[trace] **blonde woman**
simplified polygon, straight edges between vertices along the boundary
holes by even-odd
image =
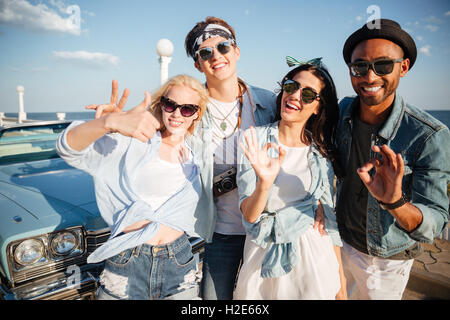
[[[127,112],[112,112],[88,122],[74,122],[61,134],[57,146],[60,156],[73,166],[90,173],[94,180],[97,203],[102,216],[111,228],[111,235],[108,241],[89,256],[88,263],[96,263],[106,260],[104,270],[100,278],[99,299],[189,299],[199,296],[195,262],[187,235],[194,231],[194,213],[201,191],[201,185],[198,168],[193,159],[193,154],[186,141],[186,137],[193,132],[195,124],[204,114],[209,95],[197,80],[182,74],[171,79],[154,94],[152,104],[150,95],[146,90],[144,102]],[[119,103],[123,106],[128,95],[127,90]]]

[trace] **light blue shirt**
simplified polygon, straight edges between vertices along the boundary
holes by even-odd
[[[139,167],[157,156],[161,141],[161,136],[158,131],[147,143],[119,134],[108,134],[93,143],[82,151],[74,151],[68,144],[66,138],[67,132],[83,122],[77,121],[71,124],[60,136],[57,142],[57,150],[60,156],[70,165],[87,172],[93,176],[97,203],[102,217],[111,228],[111,235],[107,242],[91,254],[88,258],[88,263],[94,263],[102,261],[127,249],[135,247],[146,242],[154,236],[159,229],[161,223],[177,230],[186,232],[189,236],[194,234],[194,214],[201,191],[201,184],[197,164],[183,164],[183,168],[186,168],[186,183],[158,208],[154,210],[149,204],[138,197],[135,188],[134,180]],[[141,220],[148,220],[152,222],[143,228],[132,232],[122,233],[125,228]],[[149,183],[161,183],[161,181],[149,181]]]
[[[289,273],[298,262],[298,255],[296,244],[300,236],[306,232],[314,223],[316,210],[318,206],[319,200],[323,207],[325,218],[325,229],[335,246],[343,246],[337,228],[333,199],[333,184],[334,174],[331,162],[320,154],[313,143],[307,157],[311,173],[311,184],[306,197],[280,210],[272,212],[264,211],[253,224],[243,219],[243,224],[251,240],[267,251],[262,263],[261,277],[279,277]],[[250,163],[242,151],[240,149],[237,180],[240,202],[240,207],[243,200],[252,195],[256,186],[257,177]],[[269,142],[278,143],[278,122],[272,124],[255,128],[258,141],[260,147]],[[243,134],[240,141],[246,145]]]

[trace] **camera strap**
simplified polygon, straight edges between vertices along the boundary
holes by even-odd
[[[239,97],[239,111],[238,122],[237,126],[240,130],[241,126],[241,122],[243,106],[243,96],[245,92],[246,91],[242,89],[243,86],[245,90],[245,84],[240,82],[242,81],[239,79],[238,79]]]

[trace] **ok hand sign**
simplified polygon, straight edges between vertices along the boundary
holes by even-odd
[[[247,157],[260,181],[267,186],[271,186],[275,180],[280,170],[283,161],[286,155],[286,151],[274,143],[267,143],[261,148],[260,148],[257,140],[255,127],[250,127],[250,133],[245,131],[244,135],[248,148],[245,148],[244,143],[239,143],[246,157]],[[273,158],[268,155],[268,150],[275,147],[279,152],[279,158]]]
[[[382,162],[378,159],[372,159],[367,163],[357,170],[358,174],[370,193],[378,200],[385,203],[392,203],[400,199],[402,195],[402,182],[404,171],[404,163],[401,154],[397,154],[387,146],[383,145],[384,146],[373,146],[372,151],[382,154]],[[368,172],[375,167],[376,172],[375,175],[371,177]]]

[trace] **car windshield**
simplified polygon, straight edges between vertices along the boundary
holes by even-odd
[[[65,123],[61,123],[40,125],[34,125],[15,127],[3,129],[0,132],[0,165],[49,159],[59,157],[56,151],[56,140],[58,136],[69,124],[69,122]]]

